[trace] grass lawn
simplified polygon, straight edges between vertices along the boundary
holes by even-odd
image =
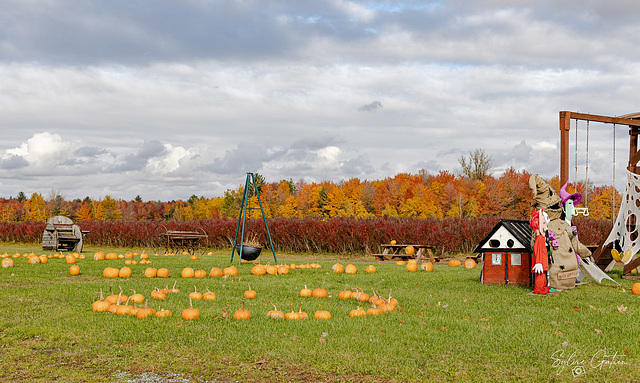
[[[200,255],[196,261],[181,255],[171,257],[151,255],[152,267],[170,269],[170,278],[146,278],[143,271],[150,265],[133,265],[131,278],[106,279],[101,275],[104,267],[124,267],[124,260],[93,261],[95,250],[124,252],[133,250],[85,248],[86,259],[78,260],[80,274],[72,277],[64,259],[51,258],[47,264],[30,265],[25,257],[16,258],[14,267],[0,269],[0,381],[124,382],[129,381],[180,382],[200,381],[219,382],[324,382],[523,381],[640,381],[638,322],[640,296],[631,294],[632,281],[620,279],[620,269],[610,274],[624,286],[619,288],[588,284],[554,296],[531,296],[528,288],[479,284],[480,268],[449,267],[442,261],[433,272],[407,272],[405,267],[361,257],[349,259],[334,256],[278,255],[278,261],[289,264],[320,263],[321,269],[294,269],[286,275],[251,275],[251,264],[240,265],[238,277],[180,278],[182,267],[207,270],[229,266],[230,250],[210,256]],[[99,290],[119,292],[121,287],[125,295],[141,292],[156,311],[161,306],[174,312],[172,318],[138,318],[91,311]],[[360,305],[353,299],[341,300],[336,297],[345,286],[396,298],[400,304],[394,312],[351,319],[348,313]],[[195,289],[205,293],[206,287],[217,294],[216,301],[193,301],[202,316],[194,321],[182,321],[180,313],[189,306],[188,294]],[[294,321],[266,318],[267,311],[274,309],[269,300],[285,313],[301,306],[311,319]],[[37,245],[0,244],[0,252],[46,254]],[[174,285],[180,290],[161,301],[149,298],[153,288]],[[330,293],[327,298],[299,297],[299,292],[305,287],[323,287]],[[335,262],[353,263],[359,268],[356,274],[335,274],[330,269]],[[232,317],[243,301],[252,318],[236,322]],[[333,317],[326,321],[313,318],[315,310],[328,310]],[[245,299],[242,294],[249,286],[258,293],[256,299]],[[264,264],[274,259],[268,252],[259,258]],[[376,273],[364,273],[365,266],[375,264]],[[366,311],[371,305],[360,304]]]

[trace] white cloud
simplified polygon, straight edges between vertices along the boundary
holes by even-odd
[[[179,169],[181,160],[185,159],[191,155],[191,152],[183,147],[175,147],[170,144],[164,144],[164,148],[166,149],[166,155],[160,158],[153,158],[149,159],[147,167],[153,172],[163,174],[173,172]]]
[[[32,2],[8,2],[0,17],[6,32],[0,45],[0,127],[4,136],[0,146],[0,196],[68,188],[70,197],[111,195],[122,198],[169,199],[188,198],[191,194],[215,196],[243,182],[246,171],[260,172],[270,180],[305,178],[308,182],[349,178],[380,179],[402,172],[456,170],[457,155],[481,147],[494,157],[496,171],[513,166],[550,177],[558,173],[558,110],[568,110],[615,116],[637,111],[636,92],[640,85],[639,29],[633,16],[639,7],[635,2],[613,1],[610,6],[597,3],[543,1],[451,1],[435,4],[335,0],[328,2],[269,2],[269,6],[253,1],[162,3],[143,1],[133,4],[115,3],[107,9],[88,2],[74,8],[43,2],[36,13]],[[596,182],[611,183],[611,128],[592,126],[590,178]],[[619,128],[616,172],[624,172],[627,145],[626,130]]]

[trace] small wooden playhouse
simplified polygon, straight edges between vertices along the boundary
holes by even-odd
[[[484,284],[532,285],[534,276],[531,272],[532,248],[531,240],[532,232],[529,226],[529,221],[523,220],[508,220],[504,219],[499,221],[487,236],[479,243],[474,252],[480,254],[482,267],[480,282]]]

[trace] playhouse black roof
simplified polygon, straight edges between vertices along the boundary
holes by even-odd
[[[511,233],[518,241],[524,245],[524,249],[517,248],[509,249],[497,248],[492,250],[502,251],[519,250],[525,250],[531,252],[533,251],[531,244],[531,234],[532,232],[529,225],[529,221],[525,220],[517,220],[501,219],[494,227],[485,238],[480,241],[474,252],[477,253],[483,252],[482,248],[493,236],[500,227],[503,227]]]

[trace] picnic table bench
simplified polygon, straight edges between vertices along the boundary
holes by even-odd
[[[382,254],[374,254],[372,255],[380,260],[388,260],[399,259],[404,260],[413,259],[420,260],[427,257],[433,263],[438,262],[440,258],[433,256],[433,251],[435,251],[435,246],[427,245],[405,244],[381,244],[382,250]],[[415,250],[414,254],[410,255],[406,254],[405,250],[407,246],[412,246]]]
[[[204,245],[208,238],[208,236],[204,230],[200,228],[192,231],[172,230],[168,230],[164,227],[164,232],[161,233],[161,243],[165,248],[165,252],[171,251],[175,253],[180,250],[185,250],[190,253],[194,253],[198,249]]]

